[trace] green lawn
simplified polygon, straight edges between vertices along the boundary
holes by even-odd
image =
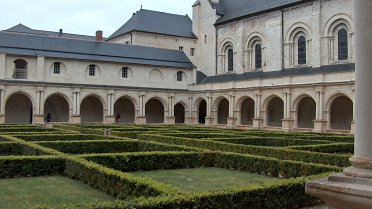
[[[32,208],[33,206],[40,205],[57,206],[62,204],[65,205],[77,205],[92,204],[105,201],[113,201],[115,199],[78,181],[60,176],[51,176],[49,177],[40,177],[24,178],[6,179],[0,180],[0,209],[13,209]]]
[[[260,183],[279,179],[263,175],[254,174],[246,172],[239,171],[226,169],[216,168],[197,168],[195,169],[188,169],[166,170],[151,171],[139,172],[133,172],[132,174],[144,177],[148,177],[177,188],[183,192],[199,192],[219,190],[237,186],[241,186]]]

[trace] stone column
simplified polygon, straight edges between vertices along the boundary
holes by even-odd
[[[175,119],[176,119],[174,115],[175,97],[174,95],[170,95],[172,96],[168,96],[168,116],[166,118],[166,123],[169,124],[175,124]]]
[[[139,124],[146,124],[145,108],[145,104],[144,102],[145,98],[145,94],[144,93],[140,93],[139,96],[139,114],[136,118],[136,123]]]
[[[186,118],[186,124],[192,124],[196,123],[195,120],[195,118],[193,110],[193,98],[190,94],[189,99],[189,110],[188,114]]]
[[[362,209],[372,208],[372,129],[371,125],[372,111],[372,98],[370,95],[370,90],[372,86],[372,62],[370,62],[370,53],[372,50],[372,28],[369,27],[372,20],[372,0],[359,0],[354,2],[355,6],[356,42],[356,114],[355,148],[354,155],[351,159],[352,167],[346,168],[343,173],[334,175],[322,180],[307,182],[306,191],[308,194],[316,196],[323,200],[332,209]]]
[[[107,94],[107,109],[105,117],[105,123],[109,124],[113,124],[117,121],[115,121],[115,117],[114,108],[115,103],[114,98],[114,93],[116,93],[112,90],[110,90]]]
[[[227,120],[227,126],[230,127],[234,127],[236,125],[237,119],[235,115],[234,116],[235,100],[235,96],[233,95],[229,95],[229,116]]]
[[[0,124],[6,123],[5,122],[5,93],[4,88],[6,87],[1,87],[0,92]]]
[[[212,108],[213,108],[212,101],[212,96],[207,96],[207,115],[205,119],[205,125],[210,126],[214,124],[214,120]]]
[[[324,93],[323,88],[320,88],[316,89],[316,118],[314,121],[314,127],[313,131],[316,132],[322,132],[326,131],[327,127],[327,120],[324,119]]]
[[[36,95],[36,107],[33,109],[35,110],[34,114],[34,118],[33,123],[38,124],[43,124],[45,123],[44,118],[44,90],[41,88],[37,88]]]
[[[258,130],[262,128],[262,124],[261,109],[261,97],[260,91],[256,91],[254,94],[255,108],[254,115],[253,124],[252,128],[254,129],[258,129]]]
[[[294,127],[294,120],[295,119],[291,118],[291,94],[288,89],[286,90],[285,90],[283,94],[284,102],[284,117],[282,120],[282,130],[287,131],[291,131]]]
[[[355,93],[355,87],[353,87],[352,99],[354,99],[351,101],[354,101],[353,106],[353,119],[351,123],[351,133],[354,134],[355,132],[355,121],[356,113],[355,109],[356,111],[356,107],[355,100],[356,102],[355,96],[356,98]]]
[[[70,122],[73,123],[79,123],[81,122],[80,113],[80,89],[77,88],[73,90],[73,112],[71,116],[70,114]]]
[[[0,79],[5,79],[6,71],[6,55],[2,53],[0,53]]]

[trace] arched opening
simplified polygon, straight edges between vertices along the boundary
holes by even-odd
[[[179,103],[175,105],[174,109],[175,123],[179,124],[184,123],[185,123],[185,109],[183,104]]]
[[[147,123],[164,123],[164,108],[162,102],[157,99],[150,99],[146,104],[145,109],[146,119]]]
[[[314,122],[316,115],[316,104],[314,100],[310,97],[306,97],[300,100],[297,111],[297,126],[300,128],[314,128]]]
[[[338,31],[338,60],[347,60],[348,58],[348,36],[347,31],[346,29],[342,29]]]
[[[218,124],[227,124],[227,119],[229,116],[229,101],[225,98],[221,100],[218,106]]]
[[[33,114],[32,103],[30,99],[27,96],[23,94],[15,94],[11,96],[10,97],[6,102],[5,109],[5,123],[12,124],[32,124]]]
[[[351,123],[353,119],[353,103],[348,97],[344,96],[340,96],[335,99],[332,103],[330,113],[331,114],[330,121],[330,127],[331,129],[342,130],[351,130]]]
[[[69,105],[65,98],[59,95],[53,95],[49,97],[48,98],[45,102],[44,107],[44,114],[47,115],[45,116],[50,115],[50,122],[68,122],[69,120]]]
[[[131,100],[127,98],[123,97],[119,99],[118,99],[115,104],[114,107],[114,111],[115,117],[118,113],[120,116],[120,117],[118,120],[119,123],[124,123],[126,124],[135,122],[135,106]]]
[[[200,102],[198,110],[198,123],[203,124],[205,124],[206,113],[207,111],[207,104],[205,100],[204,99]]]
[[[97,98],[93,96],[89,96],[85,98],[84,99],[81,104],[80,109],[81,123],[94,123],[92,122],[98,123],[102,123],[103,121],[103,106],[100,100]]]
[[[248,98],[244,100],[241,107],[241,125],[253,125],[254,111],[254,106],[255,104],[253,99],[249,98]]]
[[[274,97],[276,98],[271,99],[268,105],[267,112],[267,124],[268,126],[277,127],[282,127],[282,120],[284,116],[284,102],[278,97]]]
[[[300,36],[298,39],[298,64],[306,64],[307,60],[306,47],[306,38],[304,36]]]

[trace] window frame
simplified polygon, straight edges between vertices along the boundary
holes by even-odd
[[[227,49],[227,71],[229,72],[233,72],[234,70],[234,51],[232,47],[231,47]]]
[[[177,82],[182,82],[183,80],[183,72],[182,71],[178,71],[176,75],[176,78]]]
[[[128,69],[130,68],[126,67],[122,67],[121,70],[121,78],[126,79],[128,79],[129,75],[128,74]]]
[[[93,77],[97,76],[96,75],[96,67],[97,69],[96,65],[92,64],[90,66],[89,64],[88,71],[88,76]]]
[[[300,35],[297,40],[297,64],[299,65],[303,65],[307,64],[307,41],[305,36],[304,35]]]
[[[337,57],[339,61],[344,61],[349,59],[349,54],[348,56],[349,50],[349,45],[348,47],[349,42],[348,37],[348,32],[345,28],[341,28],[341,29],[337,31],[337,40],[338,52]]]
[[[255,61],[255,69],[262,69],[262,47],[261,43],[257,43],[254,47],[254,51]]]
[[[56,75],[60,75],[61,73],[61,62],[54,62],[53,65],[53,74]]]

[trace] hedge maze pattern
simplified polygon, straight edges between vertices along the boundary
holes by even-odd
[[[353,152],[353,136],[306,133],[292,133],[261,131],[248,131],[185,126],[138,126],[56,125],[51,129],[39,126],[20,126],[2,125],[0,129],[0,178],[5,179],[19,177],[61,175],[86,183],[117,198],[116,202],[109,202],[98,205],[88,205],[83,208],[124,208],[153,209],[164,208],[171,209],[198,208],[209,209],[274,208],[299,208],[317,203],[317,200],[304,194],[306,180],[323,177],[331,172],[339,172],[350,164],[349,159]],[[186,194],[170,186],[154,180],[133,175],[127,172],[187,168],[198,168],[201,167],[214,167],[232,169],[281,178],[276,181],[254,185],[244,186],[218,191]],[[111,129],[111,136],[103,136],[105,129]]]

